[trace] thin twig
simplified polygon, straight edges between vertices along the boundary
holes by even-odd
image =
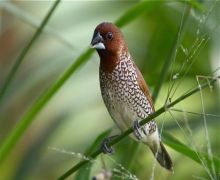
[[[156,111],[145,119],[141,121],[140,120],[140,125],[143,125],[147,123],[156,117],[160,115],[166,111],[171,107],[187,98],[203,89],[210,86],[208,85],[210,84],[214,84],[219,78],[218,76],[217,78],[213,78],[208,84],[207,82],[202,84],[198,87],[193,88],[193,89],[186,93],[181,96],[174,101],[168,104],[167,104]],[[62,180],[68,177],[76,171],[81,167],[89,162],[90,161],[85,160],[80,162],[66,172],[58,178],[58,180]],[[133,132],[133,128],[130,128],[124,132],[109,143],[106,145],[111,146],[117,143],[127,136],[131,133]],[[100,148],[90,155],[91,158],[95,158],[97,156],[102,153],[102,150]]]
[[[206,113],[206,114],[195,112],[188,111],[174,108],[169,109],[172,111],[173,111],[186,113],[200,116],[205,116],[203,115],[213,117],[220,118],[220,115]]]

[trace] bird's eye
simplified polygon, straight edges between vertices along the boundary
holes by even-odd
[[[107,39],[110,40],[114,37],[113,36],[112,32],[108,32],[106,36]]]

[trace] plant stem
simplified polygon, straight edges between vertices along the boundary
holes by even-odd
[[[158,82],[153,92],[152,98],[154,102],[155,103],[158,96],[161,88],[163,84],[167,77],[169,70],[170,66],[171,68],[171,63],[175,61],[176,56],[176,52],[182,41],[182,39],[185,33],[184,33],[186,29],[186,23],[188,19],[190,12],[191,7],[192,6],[188,5],[186,10],[183,11],[186,11],[182,13],[184,13],[180,24],[179,29],[175,37],[175,40],[172,48],[171,49],[169,54],[165,61],[160,75],[159,78]]]
[[[47,14],[39,27],[33,36],[30,41],[27,45],[23,50],[15,62],[15,63],[9,73],[3,85],[1,90],[0,91],[0,103],[8,87],[12,81],[20,65],[24,59],[26,55],[34,43],[40,35],[42,32],[44,28],[48,22],[51,16],[60,2],[62,0],[56,0],[51,8]]]
[[[216,82],[219,78],[218,76],[218,78],[214,78],[208,82],[204,83],[199,86],[194,88],[188,92],[184,94],[172,102],[168,104],[167,104],[156,111],[145,119],[141,121],[140,120],[140,125],[143,125],[147,123],[156,117],[160,115],[169,109],[169,108],[174,106],[174,105],[196,93],[205,88],[208,87]],[[58,178],[58,180],[62,180],[67,178],[81,167],[90,161],[86,160],[85,160],[80,162],[66,172]],[[133,132],[133,128],[130,128],[124,132],[119,136],[115,138],[109,143],[108,142],[108,146],[111,146],[117,143],[127,136],[131,133]],[[90,158],[94,158],[103,152],[102,151],[100,148],[90,155]]]

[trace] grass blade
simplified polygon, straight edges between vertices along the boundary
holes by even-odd
[[[180,26],[175,38],[175,41],[171,50],[167,58],[164,63],[164,65],[161,72],[160,79],[159,79],[157,84],[153,92],[153,93],[152,97],[154,102],[156,102],[156,100],[159,94],[161,88],[164,82],[165,81],[168,74],[169,70],[171,67],[172,62],[174,62],[176,57],[176,51],[180,45],[182,41],[182,39],[185,33],[186,27],[185,29],[186,25],[190,12],[191,6],[189,5],[184,13],[183,17],[182,18]]]
[[[38,19],[31,14],[26,11],[25,10],[18,7],[12,3],[1,3],[0,6],[2,8],[7,11],[7,12],[11,14],[25,23],[28,24],[34,28],[36,28],[40,27],[41,21],[42,20]],[[62,34],[55,30],[51,27],[48,25],[47,24],[44,28],[44,33],[46,33],[64,45],[68,48],[72,50],[74,47],[68,40],[64,38]]]
[[[30,41],[27,45],[23,50],[16,61],[9,73],[9,74],[6,79],[1,90],[0,91],[0,103],[7,89],[14,77],[20,65],[24,59],[26,55],[34,43],[40,35],[44,28],[48,22],[50,18],[60,2],[60,0],[56,0],[51,8],[48,12],[41,24]]]
[[[136,18],[143,13],[148,11],[154,7],[154,6],[159,4],[160,3],[156,2],[142,1],[144,2],[139,3],[136,5],[135,5],[120,17],[115,23],[117,26],[121,27],[132,21],[132,20]]]
[[[19,122],[12,132],[9,135],[3,143],[0,149],[0,162],[2,162],[7,156],[7,155],[12,148],[16,143],[21,136],[35,117],[42,109],[53,95],[61,88],[65,81],[69,78],[72,73],[78,69],[78,67],[90,57],[93,51],[90,49],[88,49],[77,59],[75,63],[71,65],[57,81],[44,93],[40,97],[33,105],[27,113],[21,118]]]
[[[173,136],[169,134],[164,132],[162,138],[163,142],[169,146],[176,151],[188,157],[201,165],[203,165],[201,161],[201,159],[206,161],[204,162],[206,162],[209,169],[211,169],[212,163],[212,162],[208,156],[207,154],[203,153],[197,152],[189,147],[182,143],[174,137]],[[213,157],[214,166],[219,173],[220,170],[220,159],[216,158],[218,157]]]

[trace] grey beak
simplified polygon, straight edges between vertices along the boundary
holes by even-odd
[[[103,39],[99,32],[98,33],[94,33],[91,44],[91,48],[100,49],[105,49],[105,47]]]

